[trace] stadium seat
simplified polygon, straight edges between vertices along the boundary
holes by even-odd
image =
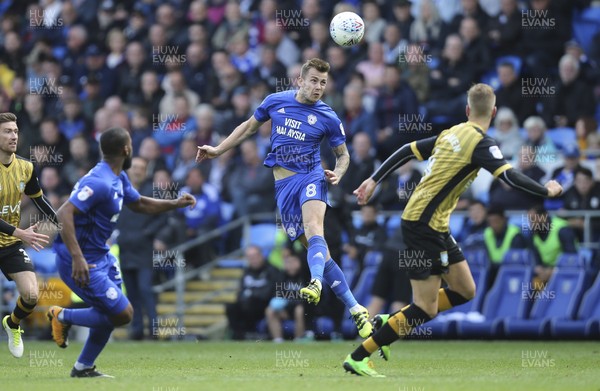
[[[57,269],[55,261],[56,257],[56,253],[50,248],[44,248],[38,252],[29,248],[28,247],[27,253],[31,259],[35,267],[36,273],[44,275],[48,275],[48,276],[57,274]]]
[[[422,332],[418,330],[414,331],[414,336],[410,336],[406,339],[418,339],[425,335],[429,335],[433,338],[447,338],[456,336],[456,321],[460,319],[464,319],[471,315],[471,313],[479,311],[483,300],[487,292],[487,284],[489,269],[486,251],[480,251],[485,254],[472,254],[468,256],[465,253],[465,258],[474,260],[474,263],[469,262],[470,269],[476,286],[476,294],[474,298],[466,303],[450,309],[441,313],[433,320],[417,328],[421,330],[428,330],[428,333]],[[480,253],[474,251],[471,253]]]
[[[401,224],[401,215],[399,214],[395,214],[388,219],[386,223],[386,229],[388,237],[392,237],[395,231],[400,228]]]
[[[550,331],[552,336],[559,338],[582,338],[587,337],[596,338],[600,337],[600,274],[590,289],[584,295],[578,312],[575,320],[565,319],[552,319],[550,322]]]
[[[511,318],[506,319],[504,323],[504,331],[508,337],[548,337],[550,333],[550,324],[553,318],[560,319],[573,319],[585,287],[586,274],[584,269],[573,263],[579,257],[567,256],[561,256],[558,261],[553,274],[544,290],[537,292],[532,292],[531,298],[536,298],[529,319]]]
[[[564,127],[559,128],[549,129],[546,133],[547,135],[557,147],[558,149],[563,150],[568,146],[577,145],[577,142],[575,130],[572,128]]]
[[[523,300],[523,292],[529,292],[529,284],[525,290],[522,284],[531,280],[532,274],[532,268],[528,266],[516,264],[503,264],[500,268],[493,287],[489,291],[483,303],[482,313],[485,320],[481,322],[473,322],[466,320],[456,322],[456,330],[459,337],[466,338],[487,338],[500,336],[501,332],[501,322],[505,317],[512,316],[521,318],[525,317],[530,306],[527,301]]]
[[[341,268],[346,279],[347,283],[349,287],[353,287],[354,283],[358,276],[359,272],[359,266],[356,260],[352,259],[345,254],[341,257]]]
[[[535,263],[535,259],[534,255],[531,250],[527,249],[512,249],[507,252],[504,257],[502,264],[505,265],[514,265],[527,266],[532,267]]]
[[[248,237],[243,240],[243,247],[250,245],[256,245],[262,249],[263,253],[266,257],[273,248],[275,246],[276,238],[277,225],[273,224],[257,224],[250,226],[249,234]]]
[[[234,268],[232,269],[240,268],[244,268],[246,265],[246,261],[243,259],[222,259],[217,261],[216,266],[220,268]]]
[[[465,219],[465,217],[461,215],[455,215],[451,214],[450,217],[449,224],[449,228],[450,232],[453,236],[457,236],[461,232],[464,225]]]

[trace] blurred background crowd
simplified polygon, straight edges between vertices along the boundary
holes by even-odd
[[[351,217],[358,208],[351,192],[388,156],[406,142],[434,135],[449,125],[465,120],[466,91],[473,82],[486,81],[496,89],[498,112],[490,130],[505,157],[535,180],[557,179],[566,189],[562,199],[545,203],[483,175],[460,201],[458,208],[469,212],[453,234],[461,243],[485,246],[484,232],[493,216],[504,216],[504,210],[533,210],[542,215],[547,210],[600,210],[600,136],[597,129],[600,116],[600,5],[588,0],[392,0],[388,1],[250,0],[46,0],[36,1],[6,0],[0,3],[0,110],[16,113],[20,132],[19,154],[34,161],[44,191],[56,209],[64,202],[75,182],[99,161],[98,140],[102,130],[119,125],[131,131],[136,159],[129,176],[143,194],[159,198],[175,198],[183,189],[199,199],[195,208],[174,212],[155,224],[134,218],[121,219],[120,233],[143,227],[146,249],[162,251],[212,230],[242,215],[275,211],[273,176],[261,163],[269,151],[270,123],[266,123],[253,138],[215,160],[195,164],[196,145],[216,144],[250,116],[268,93],[293,89],[303,61],[317,56],[326,60],[332,65],[324,101],[337,112],[344,125],[351,157],[350,169],[338,188],[331,188],[331,211],[326,219],[327,240],[337,261],[345,257],[361,260],[369,250],[381,248],[387,241],[398,242],[387,220],[378,217],[379,210],[401,211],[420,178],[420,166],[411,161],[384,181],[372,204]],[[356,11],[366,23],[366,34],[360,45],[345,49],[333,44],[328,31],[331,16],[343,11]],[[239,247],[239,237],[234,237],[201,249],[186,259],[194,266]],[[568,218],[562,239],[568,245],[584,239],[583,218]],[[332,167],[334,159],[324,145],[323,163]],[[598,23],[576,23],[581,15],[592,15]],[[592,237],[598,238],[600,231],[595,223]]]

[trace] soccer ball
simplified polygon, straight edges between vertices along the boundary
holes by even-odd
[[[360,42],[363,37],[365,29],[364,23],[360,16],[352,12],[343,12],[338,14],[331,20],[330,27],[330,34],[335,43],[341,46],[346,47],[353,46]]]

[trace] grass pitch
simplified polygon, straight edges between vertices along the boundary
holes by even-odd
[[[169,391],[212,390],[308,391],[313,390],[336,391],[364,390],[393,391],[475,390],[546,391],[559,390],[600,391],[600,342],[504,342],[428,341],[398,342],[392,345],[392,358],[389,363],[373,356],[376,369],[387,377],[383,379],[363,378],[345,373],[341,366],[343,358],[358,345],[355,341],[274,344],[269,342],[146,342],[142,343],[124,342],[109,343],[96,363],[100,371],[115,376],[115,379],[70,379],[69,372],[82,347],[75,342],[63,351],[51,342],[26,341],[24,356],[20,359],[13,358],[5,346],[6,340],[2,338],[0,348],[0,388],[13,391],[58,390],[116,391],[121,390]]]

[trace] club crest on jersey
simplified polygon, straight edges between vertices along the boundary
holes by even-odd
[[[313,114],[309,114],[307,117],[307,120],[310,125],[314,125],[317,121],[317,117]]]
[[[87,200],[89,197],[93,195],[93,191],[89,186],[85,186],[78,192],[77,196],[78,200],[83,201]]]
[[[19,184],[19,191],[22,193],[24,191],[25,187],[25,183],[22,181],[20,181]]]

